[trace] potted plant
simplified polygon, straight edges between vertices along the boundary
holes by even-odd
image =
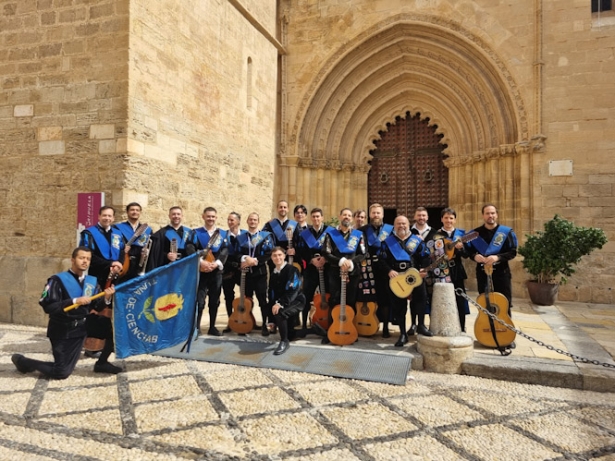
[[[517,250],[525,258],[522,262],[523,266],[535,279],[528,282],[528,292],[533,303],[541,305],[552,305],[556,300],[559,284],[565,284],[567,280],[575,271],[575,266],[583,256],[588,255],[595,249],[600,249],[607,241],[604,231],[598,228],[589,228],[577,226],[572,222],[555,214],[554,218],[544,224],[544,231],[539,231],[532,235],[526,235],[526,243]]]

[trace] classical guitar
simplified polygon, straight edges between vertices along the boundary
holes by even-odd
[[[293,228],[287,228],[285,232],[288,243],[288,250],[293,249],[293,235],[294,231]],[[292,265],[298,269],[300,274],[301,274],[303,269],[301,265],[298,263],[294,262],[294,256],[292,255],[288,255],[288,262],[291,266]]]
[[[362,301],[356,303],[356,307],[357,311],[354,318],[354,324],[360,336],[373,336],[379,331],[379,320],[376,313],[378,306],[376,302],[370,301]]]
[[[411,295],[412,291],[417,287],[421,285],[423,281],[420,275],[420,271],[415,268],[410,268],[404,272],[397,275],[389,280],[389,285],[392,292],[399,298],[406,298]],[[428,272],[438,266],[448,255],[443,254],[439,257],[427,267],[424,270]]]
[[[138,226],[133,235],[127,242],[125,245],[125,247],[131,246],[148,228],[148,223],[143,223]],[[125,253],[124,260],[121,271],[118,275],[119,278],[121,278],[127,274],[130,267],[130,258],[128,254],[129,253]]]
[[[230,329],[239,334],[245,334],[250,332],[254,327],[254,318],[251,311],[252,311],[253,303],[251,299],[245,297],[245,283],[247,268],[241,270],[240,289],[240,297],[233,300],[233,310],[231,315],[230,315],[228,324]]]
[[[478,342],[485,347],[496,348],[500,349],[510,345],[516,339],[516,333],[494,320],[480,309],[474,325],[474,333]],[[513,322],[508,314],[508,300],[503,294],[491,291],[493,286],[492,281],[493,265],[484,265],[484,271],[488,279],[484,294],[480,294],[477,299],[477,303],[487,310],[509,325],[514,326]]]
[[[313,300],[314,308],[314,312],[311,318],[312,324],[317,324],[325,330],[327,330],[329,326],[329,311],[330,307],[328,302],[330,297],[330,294],[326,292],[324,273],[324,267],[318,268],[319,282],[319,293],[314,294]]]
[[[444,250],[448,259],[451,260],[454,258],[455,249],[455,245],[459,242],[464,243],[471,241],[477,238],[479,234],[477,231],[472,231],[454,240],[448,239],[444,239]]]
[[[332,322],[327,332],[327,337],[332,344],[344,346],[352,344],[358,339],[358,334],[353,322],[354,314],[353,309],[346,306],[346,289],[348,277],[347,271],[340,271],[341,281],[341,289],[340,304],[336,306],[332,309]]]

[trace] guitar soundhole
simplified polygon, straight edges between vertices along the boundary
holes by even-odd
[[[369,313],[369,309],[366,305],[362,306],[361,311],[362,315],[368,315]]]
[[[339,318],[340,322],[345,322],[347,319],[346,315],[340,315]]]
[[[410,275],[406,277],[406,283],[409,285],[414,285],[416,281],[416,278],[413,276]]]

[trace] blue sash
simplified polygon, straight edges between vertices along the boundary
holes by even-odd
[[[111,261],[119,261],[121,246],[122,248],[122,235],[119,230],[111,226],[111,246],[98,226],[92,226],[85,230],[87,230],[92,236],[97,248],[104,259]]]
[[[248,231],[244,229],[239,229],[239,231],[237,237],[236,237],[229,232],[231,231],[227,231],[227,235],[229,243],[229,256],[235,254],[236,252],[236,245],[239,236],[244,234]]]
[[[165,233],[166,238],[170,241],[176,238],[178,250],[182,250],[185,248],[185,244],[189,236],[190,229],[185,226],[182,226],[183,230],[183,238],[180,237],[176,230],[171,227],[169,227]]]
[[[202,249],[206,249],[211,237],[208,232],[205,228],[194,229],[198,240],[201,245]],[[219,251],[226,237],[226,231],[219,229],[219,231],[215,241],[210,248],[210,251],[214,252],[214,253]]]
[[[78,297],[85,296],[90,297],[96,294],[97,280],[94,276],[87,275],[84,280],[83,287],[71,272],[66,271],[56,275],[66,290],[71,299],[80,298]]]
[[[287,242],[288,240],[286,236],[286,230],[292,229],[293,233],[297,225],[296,221],[292,220],[287,220],[285,229],[282,228],[278,219],[272,219],[269,223],[275,237],[276,237],[276,241],[281,242]]]
[[[303,231],[300,235],[310,249],[315,250],[322,250],[324,243],[325,238],[331,227],[325,226],[321,235],[317,240],[309,228]]]
[[[339,252],[344,255],[351,254],[355,253],[362,238],[363,234],[358,230],[352,230],[349,235],[348,242],[344,237],[342,233],[337,229],[329,229],[328,233],[331,238],[335,244]]]
[[[367,235],[367,243],[369,247],[380,248],[381,242],[385,240],[393,231],[393,226],[389,224],[382,224],[380,231],[377,235],[374,231],[374,226],[369,226],[366,233]]]
[[[134,230],[131,224],[125,221],[114,226],[120,231],[126,242],[132,238],[134,234]],[[137,240],[131,244],[135,246],[144,247],[147,243],[147,241],[152,232],[151,227],[148,227],[141,235]]]
[[[238,245],[241,249],[245,249],[249,251],[250,248],[255,248],[265,240],[271,233],[264,231],[260,231],[251,238],[250,237],[249,231],[239,235],[237,238]]]
[[[512,229],[503,225],[499,225],[490,243],[488,245],[483,238],[479,236],[470,243],[481,255],[486,256],[495,255],[500,253],[502,246],[506,241]]]
[[[384,240],[389,250],[390,254],[394,257],[396,261],[411,261],[411,257],[419,247],[422,241],[420,237],[414,234],[413,234],[407,239],[405,243],[392,234]]]

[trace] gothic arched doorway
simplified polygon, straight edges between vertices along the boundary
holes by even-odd
[[[387,131],[380,131],[380,139],[374,142],[376,148],[369,152],[372,156],[371,167],[368,177],[368,203],[381,203],[385,210],[385,222],[392,223],[396,215],[405,215],[412,221],[415,208],[421,206],[427,208],[429,215],[429,225],[440,227],[440,212],[448,203],[448,171],[443,162],[446,157],[443,151],[447,146],[439,142],[444,135],[436,133],[437,125],[429,125],[429,118],[421,120],[419,112],[413,116],[407,111],[405,118],[397,117],[394,124],[387,124]]]

